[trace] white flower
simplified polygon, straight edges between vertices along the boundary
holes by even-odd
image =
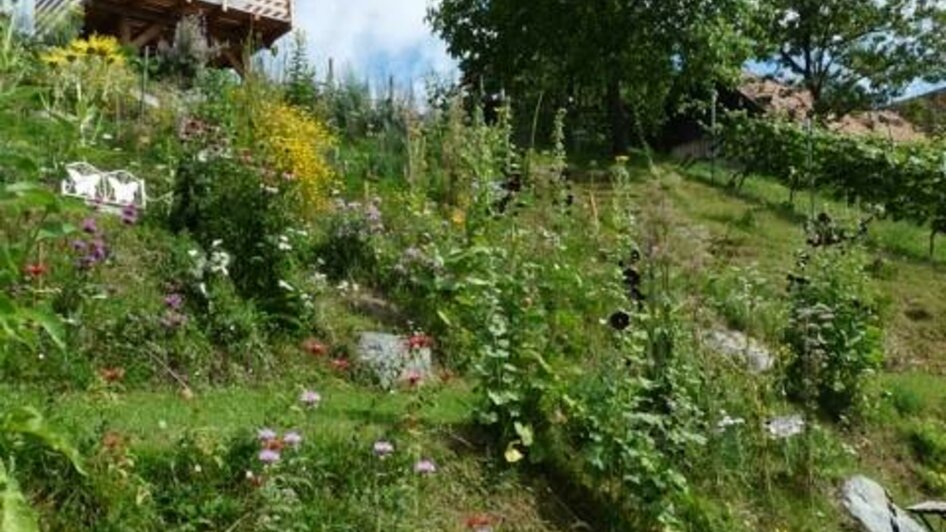
[[[281,279],[278,283],[279,287],[288,292],[293,292],[295,291],[294,287],[287,282]]]

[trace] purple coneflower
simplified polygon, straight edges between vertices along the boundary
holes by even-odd
[[[374,443],[373,447],[373,451],[375,455],[382,459],[386,458],[395,451],[393,444],[387,441],[382,440]]]
[[[265,464],[272,464],[279,461],[281,457],[280,453],[276,451],[268,449],[263,449],[258,456],[259,460]]]
[[[421,475],[430,475],[436,472],[437,468],[434,462],[428,459],[423,460],[419,461],[414,465],[414,472]]]
[[[278,436],[276,432],[271,429],[267,428],[259,429],[257,434],[260,441],[267,442],[276,439]]]
[[[302,393],[300,397],[300,402],[309,407],[315,407],[319,405],[321,401],[321,396],[318,392],[307,390]]]

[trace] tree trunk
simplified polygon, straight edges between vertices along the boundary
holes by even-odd
[[[629,152],[630,144],[630,122],[626,106],[621,95],[621,84],[619,79],[614,79],[609,82],[607,94],[608,111],[611,124],[612,136],[612,149],[613,155],[624,155]]]

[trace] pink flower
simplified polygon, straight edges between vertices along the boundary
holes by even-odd
[[[263,449],[258,456],[259,460],[265,464],[271,464],[275,463],[279,461],[281,457],[280,453],[274,450],[267,449]]]
[[[291,431],[284,435],[283,440],[285,444],[296,448],[300,446],[304,438],[299,433],[294,431]]]
[[[268,442],[274,440],[278,437],[277,433],[271,429],[267,428],[263,428],[258,431],[258,439],[263,442]]]
[[[383,459],[394,452],[394,448],[393,444],[387,441],[382,440],[376,442],[373,446],[373,451],[379,458]]]
[[[437,468],[434,462],[428,459],[423,460],[419,461],[414,465],[414,472],[421,475],[430,475],[436,472]]]
[[[320,394],[318,392],[307,390],[302,393],[300,397],[300,402],[309,407],[317,407],[320,403],[322,399]]]

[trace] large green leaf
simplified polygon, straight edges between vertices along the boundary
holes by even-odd
[[[5,432],[18,433],[36,438],[53,450],[62,454],[69,459],[76,471],[83,475],[87,474],[83,466],[81,457],[77,449],[60,433],[52,429],[40,412],[33,408],[27,407],[20,407],[7,412],[3,417],[3,424],[0,429]]]
[[[0,532],[38,532],[39,528],[37,516],[35,512],[30,506],[18,484],[11,474],[8,474],[2,462],[0,462],[0,502]]]
[[[66,346],[64,340],[64,331],[62,323],[57,315],[38,309],[22,309],[20,312],[24,318],[38,324],[54,343],[58,349],[65,350]]]

